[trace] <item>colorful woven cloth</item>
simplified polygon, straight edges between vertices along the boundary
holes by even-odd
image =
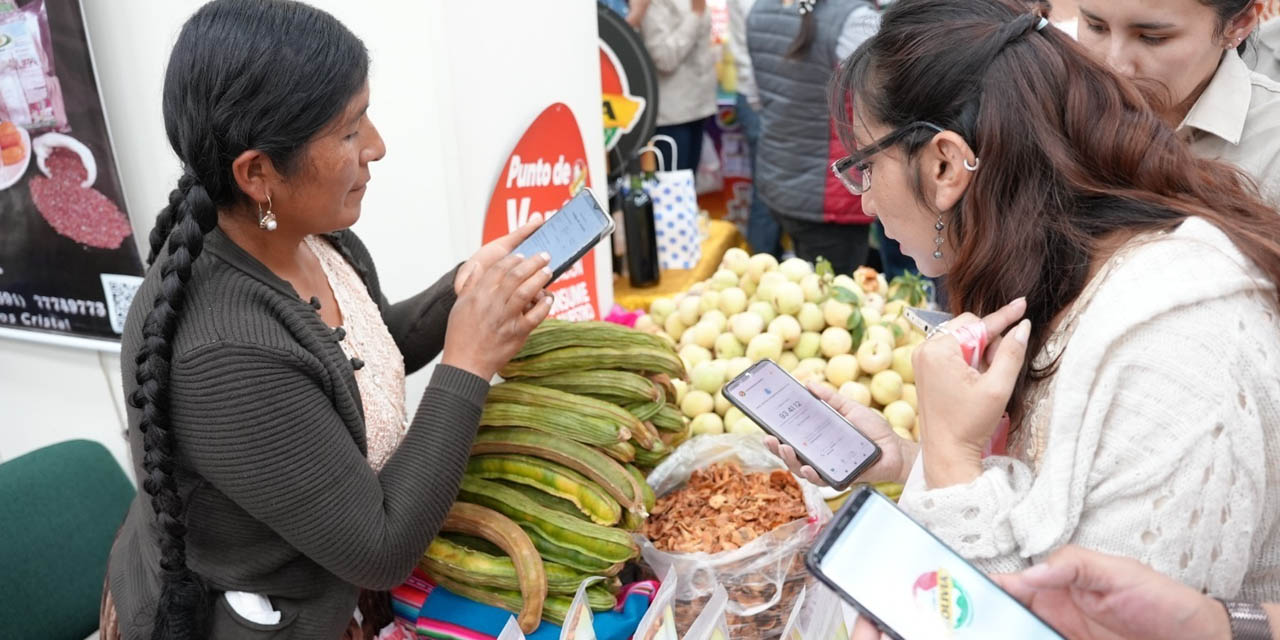
[[[435,584],[417,569],[407,582],[392,591],[393,607],[397,619],[415,628],[420,639],[453,640],[495,640],[512,614],[508,611],[476,602],[453,593]],[[633,635],[656,590],[656,582],[642,582],[628,585],[618,595],[619,604],[613,611],[594,613],[594,629],[599,640],[626,640]],[[558,640],[562,629],[558,626],[544,621],[534,633],[528,635],[529,640]]]

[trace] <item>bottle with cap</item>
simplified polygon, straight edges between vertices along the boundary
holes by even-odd
[[[654,212],[652,200],[643,188],[643,176],[639,173],[632,173],[630,177],[630,186],[623,200],[623,220],[626,266],[629,281],[632,287],[644,287],[656,285],[660,278],[658,255],[654,222]],[[641,170],[646,176],[652,176],[656,165],[656,160],[651,150],[645,152],[640,158]]]
[[[625,264],[625,235],[623,209],[625,173],[620,172],[615,176],[611,167],[612,158],[610,153],[606,158],[608,181],[608,197],[609,211],[614,223],[614,230],[611,236],[612,271],[616,277],[625,277],[626,273]]]

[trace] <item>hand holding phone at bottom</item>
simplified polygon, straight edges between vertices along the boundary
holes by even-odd
[[[1215,600],[1132,559],[1107,555],[1068,545],[1055,552],[1044,562],[1018,574],[991,576],[999,585],[1072,640],[1226,640],[1232,636],[1225,608]]]
[[[827,388],[809,384],[808,390],[851,422],[881,449],[881,458],[856,479],[860,482],[904,482],[919,451],[918,445],[896,435],[887,421],[872,410]],[[771,451],[783,459],[791,471],[818,486],[826,485],[811,467],[800,462],[791,446],[782,444],[774,436],[766,436],[764,442]]]

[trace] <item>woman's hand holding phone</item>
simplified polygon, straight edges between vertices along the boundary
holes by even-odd
[[[454,285],[455,293],[460,297],[467,288],[469,283],[473,285],[478,281],[478,277],[473,281],[472,276],[485,272],[514,251],[523,241],[534,233],[543,223],[546,219],[538,218],[524,224],[508,234],[500,237],[485,244],[460,266],[455,277]]]
[[[472,372],[488,380],[522,347],[529,333],[549,315],[552,298],[544,289],[551,281],[548,255],[520,256],[510,253],[542,224],[541,220],[527,223],[511,233],[485,244],[459,268],[454,280],[454,288],[458,298],[451,313],[443,353],[443,363]]]
[[[948,322],[945,329],[952,331],[972,323],[984,323],[987,335],[994,337],[986,350],[983,369],[974,369],[965,361],[959,342],[945,330],[919,345],[912,356],[919,401],[918,415],[927,484],[932,489],[970,482],[980,476],[982,455],[1005,411],[1025,358],[1030,329],[1029,321],[1020,321],[1026,311],[1026,300],[1020,298],[982,319],[968,312]]]
[[[857,479],[861,482],[904,482],[919,451],[919,445],[896,435],[887,421],[872,410],[827,388],[811,384],[806,387],[818,398],[829,405],[852,423],[881,449],[881,458]],[[771,451],[782,458],[792,472],[819,486],[826,484],[810,466],[802,464],[798,459],[792,447],[782,444],[774,436],[766,436],[764,442]]]

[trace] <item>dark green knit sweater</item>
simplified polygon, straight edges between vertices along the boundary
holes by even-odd
[[[170,418],[177,442],[179,487],[188,504],[187,564],[211,587],[212,638],[337,638],[353,614],[359,588],[387,590],[404,581],[438,529],[455,498],[488,387],[487,381],[457,368],[438,366],[412,420],[407,436],[379,474],[366,461],[365,427],[353,366],[340,347],[340,336],[286,283],[216,230],[206,237],[205,251],[193,269],[185,308],[172,343]],[[353,233],[339,232],[328,237],[362,276],[404,358],[408,373],[421,368],[442,350],[448,316],[455,300],[452,272],[418,296],[391,306],[383,297],[369,254]],[[159,550],[149,495],[139,493],[112,548],[108,576],[124,639],[149,639],[159,588]],[[133,301],[121,353],[125,398],[135,390],[135,356],[141,342],[141,326],[160,284],[158,260]],[[264,626],[248,622],[232,612],[221,592],[231,590],[265,594],[283,615],[280,625]],[[141,478],[142,443],[138,410],[129,407],[129,439],[136,472]]]

